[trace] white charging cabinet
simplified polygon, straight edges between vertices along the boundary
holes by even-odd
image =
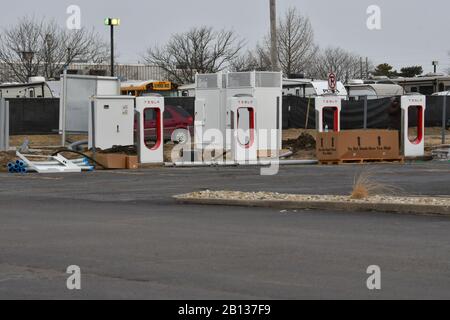
[[[135,98],[128,96],[103,96],[92,98],[89,119],[89,148],[95,148],[104,150],[112,148],[114,146],[127,146],[134,145],[134,120]]]

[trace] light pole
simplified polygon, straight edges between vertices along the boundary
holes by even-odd
[[[270,16],[271,38],[271,53],[272,71],[279,71],[277,40],[277,19],[276,0],[270,0]]]
[[[113,78],[115,74],[114,67],[114,27],[120,25],[120,19],[116,18],[106,18],[105,21],[104,20],[106,26],[110,26],[111,47],[111,75]]]

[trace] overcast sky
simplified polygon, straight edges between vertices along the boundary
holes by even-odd
[[[408,65],[423,65],[426,71],[431,71],[431,60],[440,60],[440,69],[444,70],[450,68],[450,59],[447,54],[450,49],[450,0],[349,0],[341,1],[321,0],[278,0],[278,10],[281,15],[289,6],[294,6],[310,18],[314,28],[317,43],[322,47],[339,46],[369,58],[376,63],[388,62],[397,67]],[[125,1],[109,0],[24,0],[8,2],[7,8],[2,8],[0,23],[2,27],[13,25],[19,17],[26,15],[43,16],[56,19],[64,25],[67,18],[66,9],[71,4],[79,5],[82,11],[82,22],[84,26],[95,27],[108,38],[108,31],[103,25],[103,19],[108,16],[120,17],[123,23],[117,31],[117,44],[120,62],[138,62],[146,48],[157,43],[162,44],[173,33],[184,31],[193,26],[210,25],[219,28],[231,28],[248,41],[249,48],[253,46],[268,32],[268,0],[227,0],[223,1],[211,0],[131,0]],[[369,5],[379,5],[382,11],[382,31],[369,31],[366,26],[367,15],[366,10]]]

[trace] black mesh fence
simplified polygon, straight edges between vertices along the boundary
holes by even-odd
[[[401,116],[400,97],[389,97],[379,99],[367,100],[367,123],[365,127],[375,129],[400,129],[401,123]],[[285,96],[283,99],[283,128],[305,128],[312,129],[316,128],[315,98],[304,98],[293,96]],[[446,125],[450,125],[450,96],[446,98],[442,96],[428,96],[425,120],[427,127],[441,127],[444,120]],[[365,122],[365,100],[352,101],[342,100],[341,127],[344,130],[364,128]],[[324,122],[331,129],[333,125],[333,115],[330,113],[324,113]],[[417,122],[417,113],[411,111],[409,115],[410,126],[414,126]],[[445,120],[443,117],[444,100],[446,103],[446,109]]]
[[[49,134],[58,132],[59,126],[59,98],[38,98],[30,99],[16,98],[14,99],[7,99],[10,103],[10,135],[31,134]],[[367,128],[382,129],[400,129],[401,120],[400,97],[389,97],[371,100],[367,100]],[[315,99],[292,96],[284,96],[283,101],[283,129],[294,128],[307,128],[312,129],[316,128]],[[450,127],[450,96],[446,98],[442,96],[427,96],[426,127],[442,127],[443,120]],[[365,100],[352,101],[342,100],[341,127],[344,130],[364,128],[365,121],[364,116]],[[165,105],[180,106],[194,118],[195,112],[195,97],[166,97]],[[326,112],[324,121],[331,129],[333,125],[333,115]],[[414,126],[418,122],[416,113],[410,112],[410,126]],[[443,113],[444,100],[446,100],[446,114],[444,120]]]
[[[9,119],[10,135],[28,135],[51,134],[58,133],[59,129],[59,99],[55,98],[15,98],[13,99],[6,99],[9,103]]]

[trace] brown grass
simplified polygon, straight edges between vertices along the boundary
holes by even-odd
[[[358,200],[366,199],[376,195],[386,195],[397,196],[403,193],[402,189],[394,186],[376,181],[375,178],[376,172],[366,170],[359,173],[355,175],[352,192],[350,196],[351,199]]]

